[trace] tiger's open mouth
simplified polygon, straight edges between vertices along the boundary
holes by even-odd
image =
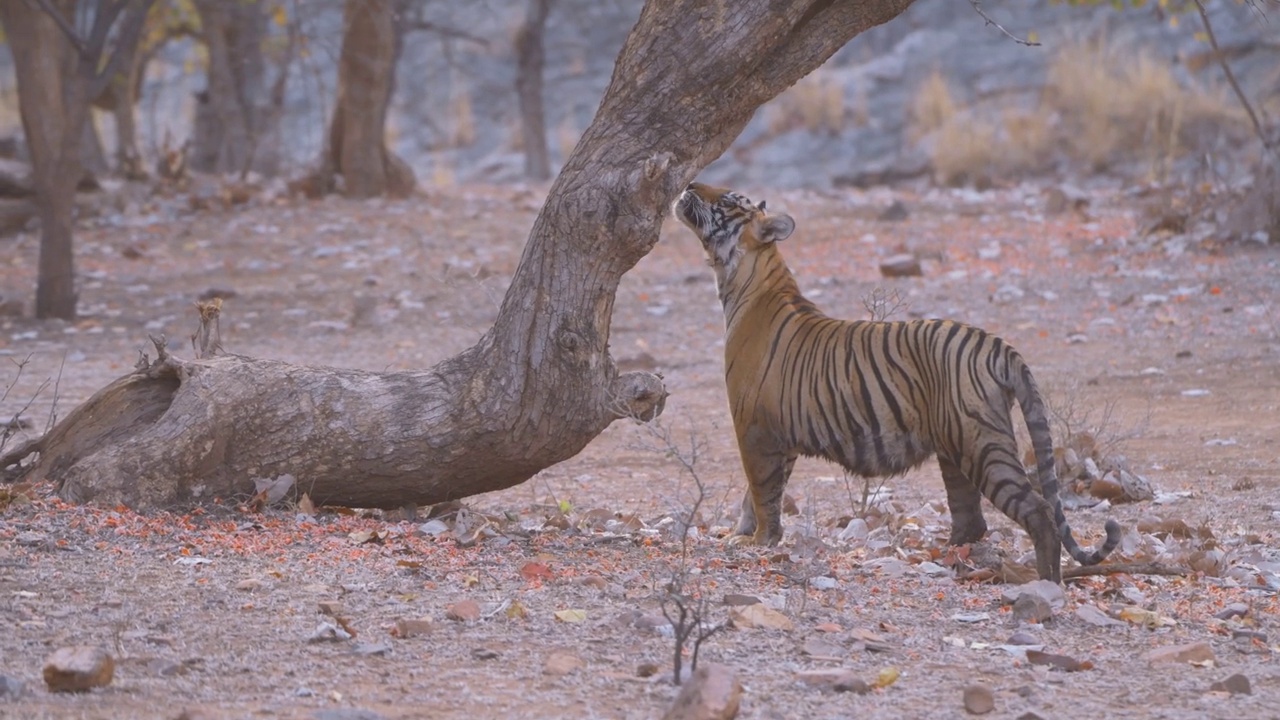
[[[704,231],[707,214],[705,210],[705,202],[695,193],[687,188],[679,197],[675,203],[676,216],[702,239]]]

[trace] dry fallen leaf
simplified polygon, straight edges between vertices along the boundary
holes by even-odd
[[[549,566],[545,564],[537,562],[528,562],[520,567],[519,572],[522,577],[527,581],[532,581],[536,579],[545,580],[553,579],[554,574]]]
[[[554,616],[557,620],[568,623],[577,623],[585,621],[587,614],[585,610],[581,609],[567,609],[554,612]]]
[[[880,670],[877,674],[875,681],[871,685],[876,688],[885,688],[895,683],[900,678],[900,670],[896,667],[890,666]]]

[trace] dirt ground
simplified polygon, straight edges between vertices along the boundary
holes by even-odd
[[[700,658],[733,667],[744,687],[741,718],[945,718],[966,716],[961,691],[977,682],[993,691],[996,718],[1273,718],[1280,712],[1280,459],[1280,248],[1198,242],[1166,233],[1144,234],[1150,197],[1099,185],[1085,214],[1046,215],[1041,187],[991,191],[746,192],[799,221],[784,252],[812,299],[836,316],[867,317],[864,301],[880,286],[905,302],[894,317],[949,316],[994,330],[1022,350],[1055,407],[1067,408],[1156,487],[1157,500],[1071,511],[1075,531],[1092,545],[1109,517],[1127,528],[1116,560],[1192,564],[1198,571],[1171,577],[1118,574],[1072,581],[1051,620],[1023,627],[1034,647],[1086,663],[1079,672],[1037,663],[1009,640],[1020,627],[1000,595],[1009,585],[956,579],[944,546],[950,521],[936,464],[887,481],[868,512],[862,483],[821,462],[801,461],[789,489],[797,506],[780,549],[739,548],[720,541],[743,488],[721,377],[722,321],[709,271],[692,236],[671,220],[654,252],[623,280],[610,345],[620,365],[662,372],[672,395],[657,428],[618,422],[576,457],[511,490],[473,498],[439,523],[398,513],[250,511],[231,502],[192,513],[137,515],[124,508],[66,507],[37,487],[37,499],[0,510],[0,674],[24,683],[23,692],[0,696],[0,718],[480,718],[651,718],[661,716],[678,690],[669,681],[673,645],[658,603],[682,558],[677,525],[697,496],[695,475],[707,488],[688,547],[691,584],[705,597],[708,624],[729,619],[726,595],[751,595],[790,620],[792,629],[728,627],[706,641]],[[409,202],[257,202],[231,210],[185,211],[185,200],[137,197],[84,222],[77,234],[83,318],[70,325],[6,317],[0,337],[7,418],[49,382],[22,414],[42,429],[55,403],[60,415],[132,366],[149,333],[165,332],[181,355],[196,324],[191,301],[209,288],[235,292],[225,303],[221,337],[228,351],[304,363],[384,370],[423,368],[470,345],[492,322],[546,188],[436,188]],[[40,678],[45,657],[66,645],[101,645],[117,659],[112,685],[83,695],[51,695]],[[37,242],[29,235],[5,241],[0,286],[6,297],[32,298]],[[804,672],[835,667],[882,686],[864,695],[805,684]],[[990,506],[988,545],[1025,561],[1030,543]],[[883,280],[877,261],[904,250],[924,259],[924,277]],[[1199,641],[1212,648],[1211,662],[1159,662],[1147,653]],[[1251,695],[1210,690],[1210,685],[1238,673],[1248,678]],[[310,641],[324,622],[356,632],[352,640]],[[430,619],[426,634],[399,638],[398,621]],[[450,606],[474,600],[479,619],[450,620]],[[867,514],[870,535],[840,534],[850,517]],[[876,219],[894,199],[911,211],[904,222]],[[1232,602],[1248,605],[1243,617],[1214,618]]]

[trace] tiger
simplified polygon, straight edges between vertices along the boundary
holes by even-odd
[[[895,476],[937,457],[953,522],[949,544],[966,546],[987,534],[982,497],[1024,528],[1033,541],[1038,577],[1061,584],[1062,549],[1083,566],[1100,563],[1119,545],[1121,525],[1108,519],[1103,544],[1089,552],[1080,547],[1067,523],[1060,500],[1046,406],[1027,363],[1009,343],[982,329],[951,320],[849,321],[829,317],[804,296],[776,245],[792,235],[796,223],[789,214],[773,214],[736,191],[695,183],[689,184],[674,203],[673,214],[697,236],[714,271],[725,320],[725,376],[732,419],[748,489],[731,542],[774,546],[783,538],[781,511],[785,488],[798,456],[824,458],[861,477]],[[1011,410],[1015,399],[1022,410],[1036,461],[1035,483],[1020,463]]]

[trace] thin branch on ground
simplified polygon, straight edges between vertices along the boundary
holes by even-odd
[[[700,581],[689,588],[691,550],[689,530],[696,526],[698,514],[707,496],[706,485],[696,468],[702,444],[694,430],[689,432],[689,450],[685,450],[672,438],[670,430],[656,419],[643,426],[662,445],[662,449],[668,457],[673,458],[692,479],[698,493],[691,505],[684,507],[677,524],[681,537],[681,556],[661,597],[660,610],[672,627],[674,640],[673,657],[673,684],[680,685],[682,681],[684,647],[692,640],[691,670],[696,671],[702,644],[727,626],[727,622],[709,623],[705,620],[710,613],[705,594],[701,590]]]
[[[872,320],[877,322],[884,321],[901,311],[907,306],[907,302],[899,290],[895,289],[887,291],[882,287],[876,287],[870,294],[863,297],[862,302]]]
[[[4,450],[10,440],[22,427],[22,415],[29,410],[35,401],[49,384],[47,379],[40,384],[32,395],[20,409],[16,411],[0,432],[0,451]],[[0,397],[0,403],[7,399],[11,391],[18,383],[24,370],[31,360],[32,355],[28,354],[21,362],[15,362],[18,371],[15,377],[5,388],[3,393]],[[58,376],[61,377],[61,368]]]
[[[1121,563],[1081,566],[1063,569],[1062,576],[1063,580],[1092,576],[1106,576],[1120,574],[1166,576],[1187,576],[1193,574],[1194,570],[1187,566],[1177,566],[1154,562],[1148,563]]]
[[[60,397],[60,385],[65,366],[66,358],[66,353],[64,350],[60,363],[57,375],[54,382],[53,396],[44,432],[48,434],[56,424],[57,420],[57,408]],[[47,385],[47,382],[41,386],[41,389]]]
[[[1204,5],[1202,0],[1193,0],[1196,6],[1212,51],[1238,100],[1248,116],[1256,134],[1265,149],[1270,153],[1276,153],[1261,123],[1255,110],[1245,94],[1219,45]]]
[[[1040,46],[1041,42],[1020,38],[1012,34],[1001,25],[986,14],[981,5],[980,0],[969,0],[972,7],[985,21],[986,25],[993,26],[1004,35],[1015,42],[1022,45],[1031,47]]]

